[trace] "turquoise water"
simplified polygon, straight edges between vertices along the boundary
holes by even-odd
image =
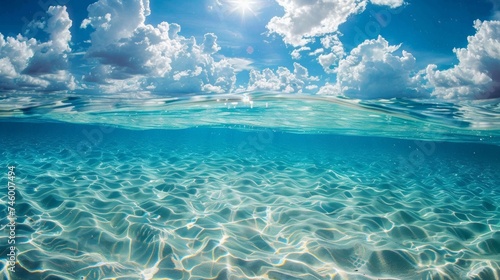
[[[245,95],[196,96],[140,99],[133,98],[46,96],[1,97],[0,105],[0,158],[2,191],[0,253],[1,279],[500,279],[500,175],[500,100],[448,103],[402,100],[367,101],[270,93],[249,93]],[[8,166],[15,166],[16,261],[14,273],[8,270],[9,239],[7,194]]]

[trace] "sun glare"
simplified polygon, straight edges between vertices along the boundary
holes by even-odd
[[[256,0],[229,0],[228,3],[231,7],[231,13],[237,12],[243,17],[244,17],[249,14],[253,14],[255,16],[257,15],[256,11],[258,10],[258,1]]]

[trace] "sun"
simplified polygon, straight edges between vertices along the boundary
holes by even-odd
[[[227,2],[230,6],[230,12],[233,13],[238,12],[242,17],[246,17],[249,13],[255,16],[257,15],[258,5],[259,4],[257,0],[228,0]]]

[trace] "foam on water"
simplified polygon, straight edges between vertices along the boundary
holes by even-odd
[[[245,131],[223,128],[198,128],[175,130],[129,130],[83,125],[6,122],[0,124],[0,166],[16,165],[18,190],[16,209],[18,216],[18,272],[7,274],[3,260],[3,279],[371,279],[496,279],[500,277],[499,147],[495,145],[441,142],[424,142],[370,137],[308,134],[293,134],[276,129]],[[7,239],[4,234],[0,239],[0,259],[7,255]],[[6,213],[7,204],[1,203],[0,213]],[[3,214],[1,224],[8,223]]]

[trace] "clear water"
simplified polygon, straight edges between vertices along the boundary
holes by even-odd
[[[57,96],[32,96],[2,97],[0,104],[0,160],[2,184],[1,224],[3,232],[8,233],[7,166],[16,166],[16,247],[18,251],[15,274],[7,270],[8,234],[0,236],[2,279],[500,279],[500,273],[500,137],[500,102],[496,100],[457,103],[417,102],[409,100],[363,101],[270,93],[249,93],[245,95],[194,96],[149,99]]]

